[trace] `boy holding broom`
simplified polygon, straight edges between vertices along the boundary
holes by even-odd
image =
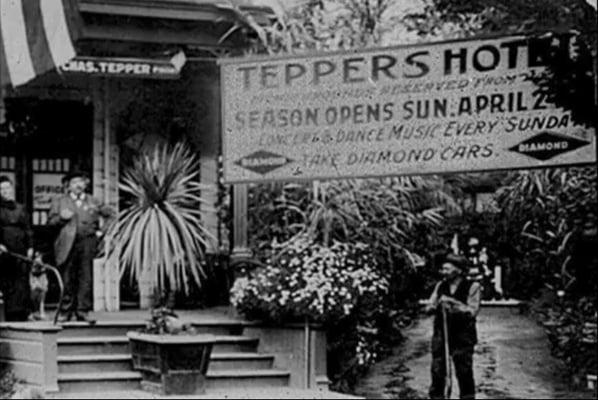
[[[474,347],[477,342],[476,319],[479,310],[481,290],[479,283],[470,281],[465,278],[467,271],[467,260],[461,255],[449,254],[444,258],[440,272],[443,278],[436,286],[427,306],[427,312],[434,313],[434,327],[432,343],[432,364],[431,368],[432,382],[429,393],[431,399],[450,398],[451,377],[450,373],[451,367],[450,358],[452,358],[458,382],[461,399],[475,399],[475,385],[473,371],[473,357]]]

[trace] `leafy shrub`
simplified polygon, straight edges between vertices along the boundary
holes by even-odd
[[[425,37],[452,26],[457,26],[469,36],[480,35],[540,32],[535,38],[548,43],[545,54],[547,70],[534,80],[539,86],[539,90],[547,95],[550,101],[570,112],[573,120],[590,128],[595,124],[596,106],[594,89],[595,75],[593,69],[591,49],[595,49],[597,44],[596,27],[596,11],[583,0],[428,0],[424,11],[407,15],[404,21],[410,29]],[[551,31],[549,39],[543,34]],[[570,47],[568,41],[573,38]],[[552,43],[558,43],[555,47]]]
[[[0,398],[4,399],[9,398],[14,394],[15,390],[15,386],[17,383],[16,379],[13,373],[5,367],[1,367],[0,370]]]
[[[180,321],[177,314],[172,309],[165,307],[158,307],[151,310],[151,317],[147,322],[146,326],[140,332],[151,334],[157,334],[161,335],[166,334],[175,335],[186,334],[193,335],[197,333],[195,329],[189,324],[185,324]]]
[[[497,232],[510,259],[510,279],[514,295],[530,300],[548,283],[557,290],[566,290],[569,294],[580,297],[590,293],[595,293],[596,285],[591,283],[595,273],[596,258],[593,249],[597,243],[596,227],[597,217],[595,210],[598,201],[596,187],[596,168],[575,168],[563,169],[555,168],[542,171],[527,171],[516,173],[499,192],[497,198],[502,211],[500,218],[505,221]]]
[[[596,323],[596,305],[591,298],[585,296],[580,298],[566,296],[543,305],[537,305],[533,310],[543,324],[551,345],[551,353],[565,362],[566,371],[574,384],[585,386],[585,374],[595,374],[598,368],[598,356],[595,351],[596,343],[584,343],[584,325],[588,322]]]

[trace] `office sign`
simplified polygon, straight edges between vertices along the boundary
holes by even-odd
[[[33,183],[32,187],[33,195],[33,209],[38,210],[49,210],[54,197],[59,196],[64,193],[64,189],[62,181],[64,174],[48,173],[33,173]]]
[[[180,72],[185,62],[184,54],[180,53],[171,59],[147,59],[125,58],[87,57],[77,57],[59,67],[61,73],[103,76],[141,78],[166,79],[176,79],[180,77]]]
[[[576,125],[569,113],[552,105],[529,78],[544,71],[543,42],[519,35],[499,38],[434,43],[360,51],[289,57],[224,59],[221,63],[224,169],[226,182],[254,182],[278,180],[344,178],[528,168],[550,166],[587,164],[596,162],[595,130]],[[564,36],[561,45],[568,45]]]

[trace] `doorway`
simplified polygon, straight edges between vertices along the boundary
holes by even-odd
[[[36,250],[43,253],[45,261],[54,264],[53,243],[57,232],[47,225],[49,211],[52,199],[64,192],[62,180],[65,174],[72,169],[80,169],[92,176],[93,122],[93,107],[80,101],[67,101],[43,100],[36,98],[14,98],[6,100],[8,129],[0,138],[0,166],[3,175],[8,173],[14,180],[17,200],[24,204],[30,216]],[[50,287],[46,302],[49,307],[58,300],[58,289],[55,281],[50,278]]]

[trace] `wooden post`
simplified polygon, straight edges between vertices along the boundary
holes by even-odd
[[[104,143],[104,171],[103,178],[104,204],[112,208],[117,214],[118,208],[119,150],[116,140],[116,134],[112,128],[111,123],[112,108],[110,107],[111,91],[111,83],[107,78],[103,78],[103,85]],[[104,257],[105,262],[104,269],[104,294],[106,311],[118,311],[120,308],[120,275],[118,259],[118,251],[113,258],[109,258],[109,245],[111,241],[108,238],[105,242]]]
[[[109,83],[107,78],[102,78],[102,85],[103,119],[103,201],[105,205],[110,204],[110,195],[109,191],[110,185],[109,173],[110,169],[110,144],[111,140],[110,123],[109,95]],[[105,309],[106,311],[110,311],[112,305],[110,303],[110,270],[108,260],[109,251],[107,242],[105,242],[104,253],[103,273],[101,278],[103,281],[103,293]]]
[[[197,99],[197,103],[203,105],[200,109],[203,113],[197,115],[198,120],[195,125],[193,136],[197,137],[200,151],[200,182],[208,188],[200,193],[205,202],[200,207],[202,221],[207,230],[215,240],[210,240],[206,249],[208,253],[217,254],[221,245],[218,243],[219,217],[216,206],[218,202],[219,163],[220,147],[220,122],[218,118],[220,114],[220,104],[216,101],[205,102],[205,98],[216,99],[220,96],[220,85],[218,77],[218,70],[213,63],[198,63],[193,70],[194,74],[192,81],[192,96]]]
[[[92,171],[93,177],[93,196],[99,199],[104,199],[105,193],[104,181],[105,179],[105,159],[104,155],[105,151],[106,117],[105,109],[107,106],[103,80],[98,79],[93,81],[92,91],[93,91],[94,118],[93,125],[93,158]],[[101,259],[95,258],[93,265],[93,311],[106,311],[105,285],[104,273],[105,267],[105,261]]]
[[[304,325],[304,351],[305,373],[304,383],[305,385],[305,389],[309,389],[311,385],[311,350],[312,352],[311,343],[311,334],[309,322],[309,318],[305,316]]]
[[[94,196],[102,200],[107,205],[116,210],[118,209],[118,147],[116,143],[115,133],[111,127],[111,104],[110,81],[106,78],[100,78],[94,82],[94,133],[93,158]],[[120,307],[119,285],[120,277],[117,257],[108,260],[109,250],[108,246],[109,240],[105,240],[104,257],[95,260],[93,277],[94,285],[94,311],[117,311]]]
[[[248,244],[248,223],[247,219],[248,213],[248,188],[247,184],[236,184],[232,186],[233,216],[233,246],[231,258],[236,259],[240,258],[251,257],[252,253]]]

